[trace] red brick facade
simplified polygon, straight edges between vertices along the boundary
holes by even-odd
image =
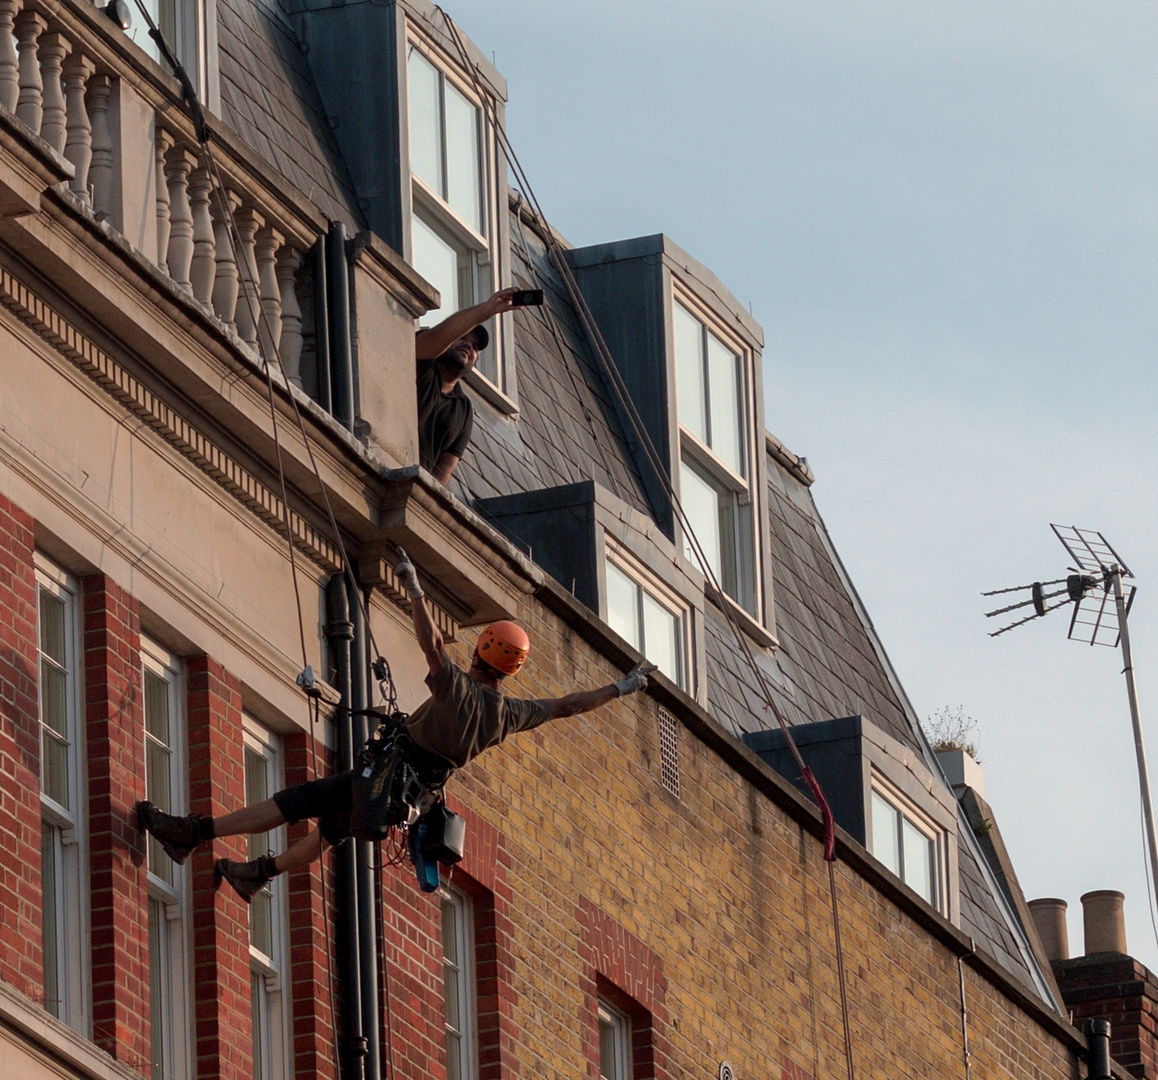
[[[39,999],[43,982],[40,853],[40,784],[37,656],[37,592],[33,555],[33,522],[29,517],[0,496],[0,914],[0,978],[31,997]]]
[[[331,1003],[331,975],[337,971],[337,957],[327,954],[327,945],[333,946],[333,928],[336,924],[335,881],[332,871],[333,857],[329,854],[322,863],[292,871],[289,876],[290,912],[289,938],[292,1004],[292,1051],[295,1075],[331,1080],[337,1075],[338,1043]],[[303,733],[283,738],[284,769],[286,785],[302,783],[329,769],[329,756],[324,746]],[[288,828],[289,843],[306,835],[312,824],[305,822]],[[327,876],[323,890],[323,865]],[[328,912],[323,901],[329,901]]]
[[[581,900],[575,912],[580,931],[581,990],[587,1034],[587,1053],[591,1080],[599,1080],[600,1049],[599,1044],[598,999],[602,998],[628,1016],[631,1023],[631,1043],[634,1080],[666,1080],[671,1074],[668,1068],[669,1048],[667,1037],[666,983],[661,962],[652,949],[589,901]]]
[[[252,1057],[248,909],[232,888],[216,886],[214,866],[216,857],[247,859],[244,837],[229,837],[204,846],[191,857],[195,1012],[195,1053],[197,1076],[203,1080],[248,1080],[252,1075]],[[196,813],[218,816],[245,804],[245,784],[240,683],[214,660],[201,655],[187,661],[189,782],[190,808]]]
[[[1054,962],[1054,972],[1066,1004],[1072,1011],[1075,1024],[1079,1026],[1087,1019],[1106,1019],[1111,1025],[1110,1053],[1114,1060],[1139,1080],[1155,1080],[1158,1076],[1158,978],[1142,964],[1127,955],[1102,953]]]
[[[139,614],[135,600],[104,575],[94,575],[83,579],[85,702],[89,780],[93,1029],[94,1041],[115,1058],[140,1069],[149,1061],[149,1022],[146,851],[135,822],[134,805],[145,796],[143,710]]]

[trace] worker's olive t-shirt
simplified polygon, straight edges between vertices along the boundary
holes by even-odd
[[[436,674],[427,676],[426,682],[433,696],[416,709],[407,724],[407,731],[419,747],[447,759],[457,767],[463,766],[484,750],[501,742],[509,735],[539,726],[550,718],[550,702],[545,700],[526,700],[506,697],[496,690],[476,683],[468,674],[444,656],[442,666]]]

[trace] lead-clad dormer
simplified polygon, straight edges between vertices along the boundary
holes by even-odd
[[[762,329],[712,273],[662,234],[572,250],[567,255],[589,305],[707,561],[745,626],[755,623],[773,632],[771,569],[766,528],[766,465],[763,447]],[[692,546],[671,509],[668,497],[649,464],[639,461],[658,522],[686,558],[694,562]]]
[[[380,3],[349,4],[338,0],[286,0],[295,28],[306,46],[309,63],[368,226],[438,290],[441,302],[419,320],[426,326],[483,299],[510,282],[506,166],[497,140],[507,93],[505,81],[469,39],[453,31],[439,11],[427,0],[384,0]],[[491,342],[467,382],[500,412],[514,412],[515,381],[506,324],[496,319]]]

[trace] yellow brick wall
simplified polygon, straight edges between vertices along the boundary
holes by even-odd
[[[519,1076],[540,1078],[592,1076],[590,1017],[582,1010],[579,905],[590,902],[655,953],[665,978],[667,1061],[660,1075],[715,1078],[722,1060],[731,1062],[738,1080],[845,1077],[846,1071],[828,875],[819,841],[685,729],[680,728],[681,801],[660,787],[656,702],[639,694],[593,714],[557,721],[488,752],[451,780],[450,795],[501,833],[509,853],[510,919],[513,925],[510,971],[518,1033],[510,1050]],[[955,953],[850,866],[838,861],[836,871],[857,1077],[964,1077],[958,966]],[[966,964],[973,1079],[1080,1076],[1073,1050]],[[615,677],[612,668],[552,613],[531,599],[521,614],[534,642],[531,659],[508,689],[519,697],[547,697],[606,683]],[[453,655],[465,663],[476,635],[465,631]]]

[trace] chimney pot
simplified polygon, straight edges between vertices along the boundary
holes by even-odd
[[[1068,933],[1066,915],[1068,905],[1065,900],[1056,898],[1040,898],[1028,902],[1028,906],[1047,958],[1051,962],[1069,959]]]
[[[1082,896],[1085,947],[1085,955],[1108,952],[1127,954],[1123,909],[1124,894],[1114,890],[1099,890],[1087,893]]]

